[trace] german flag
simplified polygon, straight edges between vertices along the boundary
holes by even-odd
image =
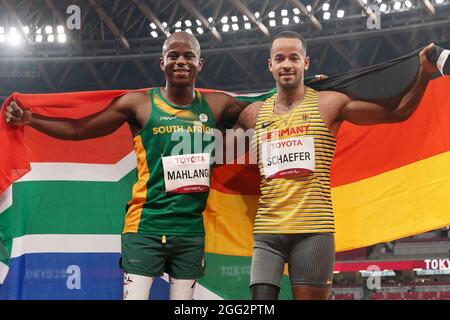
[[[126,125],[108,137],[77,142],[56,140],[29,128],[16,128],[7,125],[4,120],[5,107],[13,98],[20,105],[43,115],[56,117],[79,118],[99,111],[128,90],[51,94],[13,94],[2,106],[0,124],[0,283],[4,281],[9,269],[11,281],[0,289],[0,297],[23,298],[23,293],[36,291],[36,297],[79,298],[121,298],[121,279],[117,261],[120,254],[120,236],[127,202],[136,176],[132,140]],[[337,138],[338,144],[332,168],[332,188],[336,225],[337,250],[342,251],[388,241],[450,225],[450,77],[437,77],[430,82],[419,107],[411,118],[403,123],[362,127],[344,123]],[[241,298],[242,288],[233,287],[233,294],[220,291],[232,282],[225,280],[219,285],[217,278],[225,264],[248,266],[253,244],[252,227],[259,195],[259,175],[255,165],[218,165],[213,172],[212,188],[204,216],[205,220],[209,270],[216,268],[216,273],[210,271],[202,284],[222,297]],[[308,84],[318,90],[337,90],[366,99],[388,99],[399,95],[412,83],[421,65],[416,52],[399,59]],[[61,291],[56,278],[40,287],[34,282],[24,281],[25,271],[32,264],[33,268],[60,270],[60,265],[72,265],[74,260],[90,273],[97,286],[79,291]],[[435,52],[434,61],[440,62],[441,72],[449,74],[448,49]],[[273,94],[273,90],[267,93],[236,97],[252,101],[261,100]],[[246,277],[241,286],[247,286]]]

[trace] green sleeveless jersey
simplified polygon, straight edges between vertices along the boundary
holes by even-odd
[[[214,116],[204,98],[200,92],[195,91],[195,99],[192,105],[188,106],[178,107],[171,104],[162,96],[159,87],[149,90],[151,101],[151,115],[147,123],[134,138],[134,146],[137,157],[137,181],[133,187],[132,198],[128,204],[123,233],[138,233],[160,235],[170,235],[199,236],[204,235],[204,228],[202,216],[208,196],[210,178],[212,167],[210,156],[214,148],[214,135],[215,121]]]

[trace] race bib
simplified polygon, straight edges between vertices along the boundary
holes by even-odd
[[[181,193],[208,192],[210,185],[210,153],[202,153],[200,154],[179,155],[173,156],[162,157],[165,183],[165,188],[167,193]]]
[[[264,174],[267,179],[293,177],[291,176],[305,175],[314,172],[315,168],[315,160],[314,137],[303,136],[286,139],[261,142],[261,160],[263,164]]]

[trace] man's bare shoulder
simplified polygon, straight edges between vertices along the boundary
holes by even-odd
[[[264,101],[256,101],[252,103],[244,110],[247,112],[252,113],[250,112],[255,112],[259,113],[259,111],[261,107],[264,103]]]
[[[264,103],[264,101],[258,101],[254,102],[249,105],[241,112],[239,120],[239,125],[244,129],[253,129],[256,125],[257,120],[259,112],[261,107]]]
[[[129,110],[139,108],[140,106],[147,105],[149,104],[150,100],[149,94],[145,91],[132,91],[134,92],[129,92],[120,96],[116,98],[112,104],[116,109],[123,110]]]
[[[205,98],[207,102],[210,106],[218,106],[216,107],[229,105],[234,99],[232,96],[226,93],[222,92],[207,91],[202,93]]]
[[[120,99],[122,99],[126,102],[137,103],[141,102],[145,102],[149,101],[149,95],[147,91],[131,91],[133,92],[129,92],[120,97]]]
[[[231,97],[229,98],[233,97],[229,94],[221,91],[216,91],[210,90],[212,91],[207,90],[209,91],[203,91],[202,93],[204,96],[209,98],[214,97],[220,97],[224,98]]]

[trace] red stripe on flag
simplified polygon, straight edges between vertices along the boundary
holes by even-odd
[[[259,184],[260,178],[258,168],[256,165],[227,164],[214,167],[212,183],[212,188],[223,193],[239,195],[260,195]]]

